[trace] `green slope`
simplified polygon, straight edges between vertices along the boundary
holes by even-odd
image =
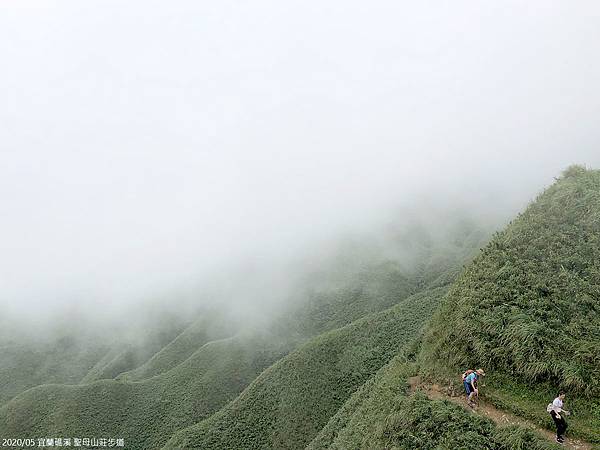
[[[239,397],[216,414],[199,424],[177,433],[168,443],[167,448],[190,447],[207,449],[238,448],[300,448],[309,443],[319,431],[343,404],[347,398],[403,347],[413,340],[444,294],[445,288],[438,289],[415,295],[386,311],[368,316],[347,326],[318,336],[268,369],[243,392]]]
[[[334,261],[304,282],[309,287],[289,313],[291,325],[303,336],[312,336],[344,326],[369,314],[385,310],[410,296],[426,288],[446,286],[454,280],[464,264],[470,260],[476,251],[489,237],[482,227],[469,220],[457,220],[453,218],[445,218],[447,227],[433,233],[428,226],[419,222],[401,231],[388,232],[382,248],[374,250],[369,244],[344,247]],[[369,256],[373,251],[378,256]]]
[[[90,383],[94,381],[105,379],[111,379],[124,372],[128,371],[141,365],[160,348],[158,345],[146,346],[139,348],[129,343],[116,344],[105,354],[103,358],[94,365],[81,381],[81,383]]]
[[[131,328],[116,334],[110,349],[90,370],[80,382],[87,383],[103,379],[112,379],[124,372],[132,371],[144,364],[158,352],[171,342],[186,329],[190,327],[190,318],[186,316],[180,316],[174,312],[164,312],[158,317],[159,312],[153,311],[153,316]],[[205,311],[196,311],[195,315],[212,318],[214,314],[209,314]],[[199,346],[194,348],[195,351]]]
[[[275,335],[243,335],[233,338],[207,343],[183,362],[172,369],[157,376],[138,382],[102,380],[93,383],[73,386],[61,385],[43,385],[26,391],[0,408],[0,429],[8,436],[110,436],[126,438],[127,448],[142,449],[161,447],[175,430],[197,422],[208,416],[232,399],[265,368],[289,351]]]
[[[395,403],[393,412],[385,419],[367,448],[382,448],[431,450],[446,449],[526,450],[547,450],[560,448],[537,435],[534,431],[519,427],[496,427],[491,420],[470,413],[459,406],[445,400],[430,400],[423,394],[417,393],[400,399]]]
[[[416,372],[416,367],[403,356],[396,356],[355,392],[327,423],[307,448],[308,450],[348,448],[373,448],[372,439],[387,416],[391,414],[395,402],[400,396],[404,396],[408,388],[407,379]]]
[[[465,232],[470,238],[454,239],[461,233],[454,229],[454,238],[448,243],[438,236],[434,238],[416,226],[408,233],[402,233],[391,258],[378,256],[363,259],[360,251],[347,256],[346,261],[334,260],[335,269],[321,271],[319,282],[308,281],[297,295],[309,299],[296,302],[261,334],[246,334],[214,342],[206,342],[230,334],[234,326],[222,317],[214,319],[202,317],[189,327],[189,316],[183,319],[154,314],[131,334],[132,339],[117,339],[120,343],[103,345],[90,357],[80,354],[74,360],[81,370],[66,369],[57,356],[55,369],[52,365],[38,378],[27,378],[28,361],[19,360],[12,364],[22,372],[10,372],[6,379],[10,381],[23,373],[28,380],[14,391],[14,395],[32,386],[41,385],[20,395],[0,408],[0,429],[14,436],[83,435],[125,437],[129,448],[144,448],[160,446],[175,432],[200,423],[233,399],[267,367],[312,336],[346,325],[368,314],[374,322],[364,321],[369,333],[352,328],[316,338],[308,354],[281,361],[275,373],[290,365],[301,371],[305,364],[312,366],[302,385],[309,385],[311,377],[322,375],[322,379],[305,392],[287,375],[277,384],[278,398],[285,423],[292,431],[290,442],[308,443],[349,395],[395,354],[398,348],[398,340],[418,332],[443,289],[434,292],[432,296],[409,296],[427,286],[446,286],[482,236],[477,230]],[[413,302],[423,299],[408,315],[411,319],[407,325],[397,320],[385,319],[390,312],[374,314],[408,298]],[[293,408],[308,401],[313,408],[307,423],[302,409]],[[339,353],[320,369],[318,358],[330,358],[328,347]],[[2,350],[15,351],[21,342],[13,342]],[[10,358],[5,358],[0,364],[1,374]],[[53,383],[71,383],[82,383],[78,387]],[[61,369],[72,378],[60,378]],[[397,254],[411,254],[400,261]],[[271,410],[265,420],[273,420]],[[319,407],[321,396],[327,400]],[[332,391],[323,397],[322,390]]]
[[[223,339],[235,333],[231,322],[215,311],[210,314],[205,314],[187,328],[172,341],[158,352],[142,365],[131,371],[122,373],[116,378],[120,379],[134,381],[145,379],[167,371],[184,361],[189,357],[197,350],[209,341]]]
[[[486,383],[489,400],[547,426],[551,425],[544,407],[555,396],[557,389],[566,389],[569,403],[576,406],[577,414],[571,421],[573,433],[595,442],[600,442],[600,172],[572,167],[553,185],[544,192],[502,232],[498,233],[455,283],[433,320],[424,343],[422,361],[428,374],[437,377],[447,375],[453,381],[465,367],[483,366],[490,376]]]
[[[131,345],[126,342],[108,348],[104,347],[88,360],[80,359],[84,366],[73,379],[74,383],[82,382],[82,386],[74,389],[64,386],[44,386],[26,393],[0,411],[0,430],[3,422],[17,436],[27,436],[33,430],[42,435],[55,432],[118,431],[140,447],[150,442],[159,443],[175,431],[200,421],[237,395],[263,369],[311,335],[346,323],[371,311],[377,311],[406,298],[418,282],[401,275],[399,267],[390,260],[343,271],[343,276],[331,283],[336,287],[321,290],[318,298],[286,312],[270,326],[276,337],[261,340],[250,338],[244,343],[238,338],[233,340],[237,348],[225,346],[223,342],[203,347],[206,341],[230,332],[229,321],[213,316],[202,317],[157,352],[157,343],[164,342],[167,334],[161,331],[161,326],[171,333],[177,331],[176,327],[161,324],[148,326],[149,336]],[[64,382],[61,378],[39,377],[36,382],[23,386],[21,391],[36,384]],[[206,361],[199,373],[188,368],[196,360]],[[230,367],[241,373],[236,382],[231,381]],[[438,247],[430,245],[426,254],[433,254]],[[346,308],[337,307],[345,300],[349,302]],[[333,321],[327,312],[334,311]],[[221,378],[216,370],[224,370]],[[107,381],[115,376],[118,381]],[[104,394],[110,400],[101,400]]]
[[[108,350],[108,344],[79,338],[66,334],[56,339],[52,338],[43,342],[31,341],[21,338],[17,341],[11,340],[6,340],[0,344],[0,405],[22,392],[34,386],[44,383],[62,383],[77,384],[95,364]]]
[[[399,356],[395,358],[357,391],[331,419],[307,448],[307,450],[351,450],[374,449],[446,449],[450,450],[462,448],[500,450],[520,450],[524,449],[539,450],[555,448],[529,430],[514,427],[498,429],[491,421],[469,413],[462,408],[449,402],[432,400],[419,393],[408,395],[407,378],[416,371],[416,365]]]
[[[397,262],[387,261],[366,268],[357,272],[349,274],[347,279],[337,281],[330,286],[318,286],[308,293],[306,302],[300,303],[298,308],[291,312],[292,321],[298,324],[299,331],[304,335],[313,336],[337,328],[344,326],[369,314],[384,310],[415,293],[417,290],[415,277],[409,276]]]
[[[0,317],[0,405],[18,394],[36,385],[55,383],[74,384],[106,378],[111,378],[124,371],[137,367],[174,338],[190,322],[178,315],[155,311],[150,310],[131,320],[127,328],[114,324],[81,317],[54,317],[50,324],[43,325],[34,321],[23,327],[23,322],[7,316]]]

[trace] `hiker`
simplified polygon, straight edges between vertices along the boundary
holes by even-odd
[[[565,397],[565,394],[562,390],[554,400],[554,401],[547,406],[547,410],[550,414],[557,428],[556,442],[560,443],[564,443],[565,433],[567,428],[567,424],[564,417],[570,415],[569,411],[562,409]]]
[[[480,377],[485,375],[484,371],[481,368],[475,371],[470,369],[466,371],[463,375],[463,384],[466,392],[467,398],[467,402],[469,406],[473,407],[473,397],[478,395],[478,391],[477,384]]]

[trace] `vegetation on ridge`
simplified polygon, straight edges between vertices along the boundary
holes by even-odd
[[[468,367],[483,366],[488,373],[496,374],[498,383],[488,383],[496,389],[496,401],[517,409],[511,381],[527,385],[520,391],[527,393],[542,390],[549,396],[545,402],[551,401],[558,388],[568,391],[569,401],[584,402],[583,415],[573,418],[573,432],[600,443],[600,416],[597,402],[600,392],[600,172],[572,166],[554,185],[547,189],[503,231],[498,233],[455,282],[433,320],[425,338],[422,361],[428,374],[437,377],[455,374]],[[544,404],[530,403],[525,412],[549,423]]]
[[[411,256],[403,260],[353,260],[353,264],[317,274],[318,283],[307,283],[306,296],[272,324],[272,329],[215,341],[209,339],[230,334],[230,330],[211,323],[195,323],[135,369],[119,374],[115,368],[126,359],[108,354],[84,379],[117,377],[76,386],[44,385],[24,392],[0,408],[0,428],[14,435],[83,434],[119,434],[126,438],[128,448],[262,448],[356,449],[369,448],[427,449],[480,448],[503,450],[555,448],[529,429],[500,427],[447,401],[433,400],[407,390],[407,377],[418,373],[426,379],[449,380],[460,390],[459,374],[465,369],[483,366],[489,374],[482,389],[483,399],[546,428],[553,425],[544,408],[560,388],[568,390],[567,405],[575,414],[570,419],[569,434],[600,444],[600,172],[573,167],[492,240],[455,280],[457,269],[482,236],[465,225],[463,236],[441,246],[428,241],[427,234],[416,228],[396,240]]]
[[[368,316],[347,326],[318,336],[271,367],[252,383],[239,397],[216,414],[195,426],[179,432],[168,442],[167,448],[189,447],[207,449],[238,448],[242,449],[261,448],[296,449],[308,444],[355,390],[359,387],[400,350],[411,343],[447,289],[437,288],[411,297],[386,311]]]

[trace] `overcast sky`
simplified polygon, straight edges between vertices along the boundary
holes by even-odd
[[[600,82],[600,3],[561,1],[283,1],[47,1],[3,0],[0,7],[0,301],[23,308],[84,300],[114,303],[176,287],[212,269],[248,258],[280,257],[343,231],[366,228],[398,205],[424,196],[519,209],[572,162],[600,168]]]

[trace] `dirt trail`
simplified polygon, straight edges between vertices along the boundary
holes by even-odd
[[[419,390],[425,393],[429,398],[439,400],[448,400],[468,410],[471,410],[480,415],[487,417],[500,426],[517,425],[532,428],[541,435],[555,443],[555,433],[540,427],[520,417],[513,414],[496,408],[492,405],[481,400],[475,410],[467,407],[464,397],[453,397],[449,395],[437,384],[429,385],[422,384],[419,376],[409,378],[410,392]],[[562,447],[574,450],[592,450],[593,446],[586,442],[576,439],[567,438]]]

